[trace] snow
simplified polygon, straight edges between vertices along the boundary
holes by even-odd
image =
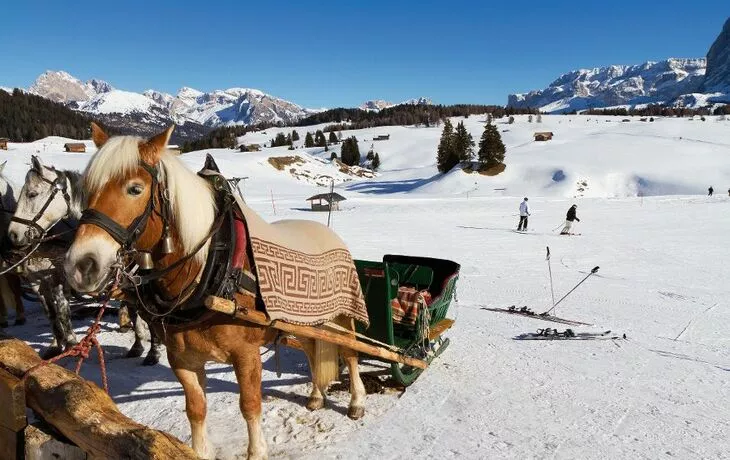
[[[309,380],[305,356],[294,350],[283,350],[278,379],[273,353],[263,349],[263,426],[272,458],[469,458],[726,458],[730,423],[730,353],[727,266],[730,198],[722,191],[730,186],[726,135],[730,122],[718,119],[658,119],[653,124],[629,117],[543,116],[543,124],[529,123],[519,115],[512,126],[497,120],[507,147],[507,171],[493,178],[456,170],[437,176],[433,159],[441,128],[385,127],[343,133],[343,137],[356,134],[363,157],[372,142],[382,161],[381,174],[374,179],[339,183],[338,191],[347,197],[342,211],[332,214],[332,225],[358,259],[378,260],[388,253],[443,257],[462,264],[457,303],[449,311],[456,321],[449,348],[404,392],[368,395],[365,418],[355,423],[344,415],[350,395],[336,390],[322,411],[306,411]],[[111,315],[100,339],[106,350],[112,397],[124,413],[140,422],[167,431],[189,442],[182,390],[168,366],[141,367],[141,359],[121,360],[132,342],[131,334],[119,334]],[[309,168],[331,152],[299,148],[292,153],[284,147],[249,153],[212,150],[226,176],[246,175],[245,200],[266,219],[301,218],[325,222],[328,216],[304,211],[306,197],[323,189],[270,166],[268,156],[303,155]],[[519,341],[513,337],[557,324],[485,311],[481,307],[529,306],[540,313],[550,305],[550,288],[544,247],[550,246],[556,296],[562,296],[598,265],[602,268],[556,308],[558,315],[595,324],[579,331],[611,330],[628,338],[616,341]],[[238,388],[230,366],[208,366],[208,429],[219,459],[243,458],[247,434],[238,406]],[[90,154],[64,154],[59,149],[64,139],[54,138],[30,144],[12,144],[0,157],[9,161],[6,170],[17,182],[24,176],[29,155],[45,144],[42,161],[61,167],[82,168]],[[50,343],[50,330],[39,306],[32,305],[28,325],[9,329],[39,349]],[[578,204],[577,237],[560,237],[554,232],[572,203]],[[529,195],[532,214],[527,234],[515,234],[521,197]],[[263,143],[289,127],[242,136],[244,143]],[[478,142],[485,117],[471,115],[464,123]],[[533,131],[554,131],[555,140],[536,144],[531,137]],[[198,170],[206,151],[183,155],[187,164]],[[98,382],[96,358],[84,364],[83,375]],[[91,319],[76,319],[77,334],[84,331]],[[319,127],[296,128],[302,139]],[[389,141],[371,142],[376,134],[391,134]],[[709,185],[715,186],[715,197],[704,196]],[[378,372],[380,368],[363,366],[362,371]]]
[[[154,110],[158,111],[164,108],[151,99],[141,94],[119,90],[112,90],[112,91],[96,95],[91,99],[80,106],[80,110],[100,114],[120,114],[124,115],[136,112],[143,113]]]

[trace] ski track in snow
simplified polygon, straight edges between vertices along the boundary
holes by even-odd
[[[585,144],[585,130],[565,117],[545,117],[544,126],[526,124],[522,118],[504,134],[508,146],[507,160],[514,175],[481,182],[481,188],[467,199],[463,192],[474,189],[474,178],[452,174],[433,181],[433,155],[423,153],[438,141],[438,129],[377,128],[366,132],[393,132],[393,144],[377,144],[385,169],[372,183],[395,181],[391,191],[412,180],[428,182],[404,194],[355,193],[345,184],[337,188],[348,196],[342,211],[332,215],[333,228],[346,241],[356,258],[379,260],[387,252],[448,258],[462,264],[458,290],[459,304],[452,304],[450,315],[456,317],[449,348],[405,392],[368,395],[365,418],[354,422],[345,417],[349,394],[333,391],[324,410],[309,413],[304,406],[309,390],[309,374],[303,353],[282,349],[281,378],[277,378],[274,354],[263,348],[263,427],[272,458],[336,459],[457,458],[484,459],[726,458],[730,428],[730,309],[728,305],[730,202],[727,196],[586,197],[573,199],[571,190],[546,188],[524,166],[534,159],[547,173],[574,164],[587,167],[579,152],[587,148],[611,152],[611,161],[623,169],[638,151],[620,154],[630,136],[605,136],[606,145]],[[107,316],[99,338],[106,352],[111,394],[124,414],[190,442],[181,388],[163,357],[161,366],[141,367],[141,359],[122,359],[132,342],[132,334],[118,334],[114,316]],[[304,199],[318,190],[266,165],[265,156],[286,154],[284,149],[267,149],[251,155],[212,150],[225,174],[251,176],[243,185],[247,203],[266,219],[301,218],[326,222],[327,215],[303,211]],[[208,365],[208,431],[218,459],[244,459],[247,434],[238,406],[238,389],[230,365]],[[555,292],[559,299],[597,265],[602,268],[557,307],[557,316],[594,323],[596,327],[570,327],[579,332],[611,331],[628,336],[622,341],[519,341],[512,338],[550,324],[529,318],[486,311],[479,307],[527,306],[540,313],[550,307],[550,287],[544,247],[550,245]],[[27,155],[39,151],[43,160],[60,167],[82,168],[89,156],[54,153],[38,142],[20,153],[12,143],[6,172],[19,181],[27,171]],[[635,127],[668,136],[650,148],[688,148],[671,140],[674,129],[707,130],[711,142],[722,142],[728,130],[725,124],[665,120]],[[50,328],[38,305],[28,305],[28,324],[8,330],[40,350],[50,343]],[[720,192],[726,172],[727,149],[702,145],[702,162]],[[545,198],[531,195],[530,237],[516,234],[516,210],[524,193],[517,184],[547,193]],[[703,174],[684,171],[672,162],[662,162],[669,170],[656,170],[660,177],[693,184],[700,194],[710,185]],[[509,145],[519,145],[517,134],[553,128],[562,144],[527,145],[510,157]],[[579,202],[578,238],[560,237],[551,232],[573,202]],[[389,157],[389,145],[415,145],[413,157]],[[95,382],[99,379],[96,357],[85,362],[82,374]],[[194,168],[202,165],[203,151],[183,157]],[[91,319],[74,319],[76,332],[83,335]],[[361,367],[363,372],[388,373],[380,364]],[[504,186],[513,197],[499,195],[492,189]],[[613,189],[597,189],[596,193],[613,196]],[[468,126],[484,126],[470,116]],[[265,138],[275,137],[276,129],[269,129]],[[620,124],[605,123],[608,132]],[[418,164],[401,172],[410,160]],[[407,132],[415,138],[398,141]]]

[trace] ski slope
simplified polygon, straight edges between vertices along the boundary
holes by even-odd
[[[349,395],[338,390],[330,393],[326,408],[315,413],[305,410],[309,376],[304,355],[288,349],[281,356],[281,378],[277,378],[274,354],[264,349],[263,424],[272,458],[340,459],[453,458],[582,458],[727,458],[730,417],[729,267],[730,204],[726,136],[730,123],[711,117],[705,122],[682,119],[621,123],[619,118],[545,116],[542,125],[529,124],[520,116],[514,125],[500,125],[507,147],[507,171],[493,178],[454,171],[443,177],[435,175],[434,154],[440,128],[386,127],[356,132],[364,155],[374,134],[391,134],[390,140],[374,143],[383,163],[380,175],[372,180],[341,182],[337,187],[348,199],[332,217],[332,226],[348,244],[356,258],[379,260],[387,252],[448,258],[461,263],[458,298],[449,313],[457,320],[449,335],[452,344],[407,391],[368,395],[365,417],[356,423],[345,416]],[[109,316],[100,338],[106,352],[111,394],[123,412],[136,420],[190,441],[182,391],[166,361],[154,368],[141,367],[141,359],[123,360],[133,335],[117,333],[114,316]],[[301,218],[326,222],[327,215],[305,211],[304,198],[323,189],[270,166],[266,157],[292,154],[284,147],[251,154],[212,150],[226,176],[246,175],[245,192],[248,203],[266,219]],[[238,389],[230,366],[208,366],[208,428],[218,459],[243,459],[247,434],[238,407]],[[562,325],[486,311],[482,307],[528,306],[539,312],[548,309],[551,301],[545,247],[550,245],[556,297],[562,296],[598,265],[602,269],[556,308],[559,316],[596,324],[574,329],[583,332],[611,330],[628,338],[620,341],[515,341],[515,336],[541,328]],[[37,152],[46,163],[82,169],[89,155],[61,153],[63,139],[29,144],[9,144],[6,172],[21,181],[29,155]],[[39,306],[31,305],[28,324],[8,330],[40,349],[50,344],[50,330]],[[578,203],[577,237],[558,237],[556,230],[571,203]],[[532,214],[527,234],[514,233],[521,196],[529,195]],[[555,141],[533,144],[530,137],[534,130],[553,130]],[[466,118],[466,125],[477,139],[484,117]],[[96,358],[84,365],[83,375],[98,382]],[[263,142],[278,131],[270,128],[266,134],[245,135],[246,143]],[[184,156],[191,167],[200,168],[205,151]],[[305,149],[312,166],[330,153]],[[83,333],[90,319],[75,319],[76,333]],[[564,181],[552,181],[555,169],[563,170]],[[378,374],[383,369],[370,365],[362,371]],[[705,197],[709,184],[716,189],[715,197]],[[582,193],[577,192],[577,181],[588,182]]]

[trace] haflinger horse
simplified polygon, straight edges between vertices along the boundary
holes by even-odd
[[[43,356],[47,358],[57,355],[65,348],[76,343],[76,338],[72,328],[70,307],[68,299],[71,295],[63,269],[63,260],[88,199],[83,186],[82,176],[79,172],[70,170],[58,170],[51,166],[43,165],[37,156],[31,156],[31,165],[18,198],[8,231],[8,239],[15,247],[26,249],[19,254],[33,250],[38,239],[44,236],[50,240],[39,244],[35,251],[20,267],[40,301],[52,327],[54,337],[51,345]],[[135,340],[126,357],[133,358],[141,356],[144,350],[142,342],[144,324],[133,310]],[[159,342],[151,332],[151,347],[142,364],[153,365],[159,361]],[[123,318],[129,315],[124,307],[120,315],[120,326],[124,327]]]
[[[224,215],[219,193],[210,182],[189,170],[178,157],[166,149],[173,127],[147,141],[129,135],[110,138],[98,126],[92,125],[92,137],[99,149],[88,165],[85,174],[85,185],[89,194],[89,203],[66,259],[65,268],[70,284],[80,292],[92,293],[110,290],[122,272],[133,283],[123,291],[139,298],[138,308],[165,343],[170,366],[183,387],[194,450],[201,458],[211,458],[214,454],[207,440],[206,425],[205,364],[210,361],[232,364],[240,389],[240,407],[248,429],[248,459],[267,458],[267,446],[261,427],[261,389],[262,365],[259,348],[275,340],[278,332],[271,328],[237,320],[227,315],[206,310],[201,299],[190,292],[203,284],[212,265],[210,256],[228,245],[210,242],[226,227],[219,223]],[[357,351],[297,336],[309,361],[313,384],[307,407],[311,410],[323,407],[325,387],[339,375],[338,352],[349,368],[351,398],[348,415],[355,420],[364,414],[365,389],[359,375]],[[240,306],[256,310],[263,288],[260,279],[246,296],[241,289],[230,295]],[[326,226],[308,221],[280,221],[285,222],[304,222],[304,233],[317,229],[304,237],[316,241],[335,236]],[[134,254],[151,256],[154,267],[151,272],[128,272],[128,258]],[[354,334],[354,320],[337,310],[331,321]],[[249,243],[243,263],[245,268],[262,274],[261,267],[256,268]],[[174,318],[184,316],[191,311],[203,311],[189,323],[175,323]],[[329,279],[324,284],[334,285],[334,280]],[[357,292],[362,300],[362,293],[357,283]]]
[[[22,325],[26,321],[23,301],[22,300],[22,292],[21,281],[17,274],[11,273],[0,275],[0,328],[8,327],[8,308],[14,309],[16,313],[14,325]],[[15,188],[8,178],[3,173],[7,162],[3,162],[0,167],[0,248],[4,256],[8,241],[6,236],[11,217],[16,207],[17,203],[15,195]],[[3,260],[0,270],[4,271],[10,265]]]

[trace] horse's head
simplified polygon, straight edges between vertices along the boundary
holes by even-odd
[[[88,207],[84,212],[73,243],[66,256],[65,268],[69,284],[79,292],[93,292],[101,289],[122,255],[136,251],[150,251],[157,260],[182,255],[191,246],[188,228],[199,228],[202,222],[212,222],[214,210],[210,205],[213,199],[207,201],[210,211],[201,215],[195,204],[207,202],[199,195],[212,195],[207,187],[203,192],[197,186],[202,180],[185,168],[181,161],[166,150],[173,126],[148,140],[130,136],[108,137],[101,128],[92,123],[92,136],[98,150],[91,159],[84,174],[85,187],[88,194]],[[164,231],[169,231],[176,254],[167,254],[157,248]],[[181,212],[183,202],[190,213]]]
[[[11,215],[10,213],[16,208],[16,201],[13,186],[8,178],[4,175],[4,171],[7,161],[4,161],[0,166],[0,231],[4,235],[9,224]]]
[[[31,239],[38,237],[66,216],[70,210],[69,187],[67,178],[53,168],[44,166],[37,156],[31,156],[31,168],[26,175],[25,182],[17,198],[17,206],[13,217],[8,229],[8,236],[12,244],[19,247],[27,245]]]

